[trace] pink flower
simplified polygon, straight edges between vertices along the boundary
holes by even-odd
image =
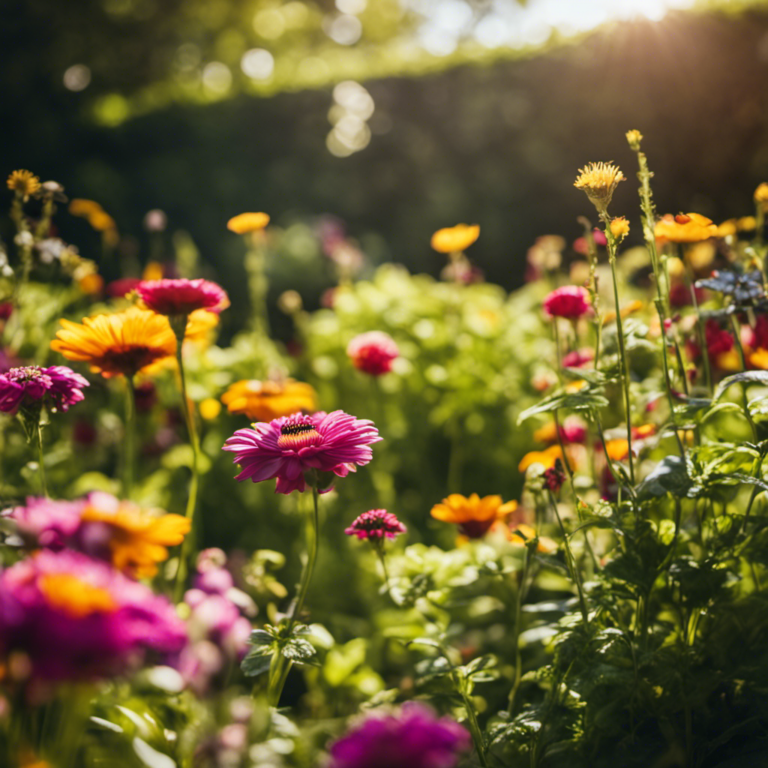
[[[393,339],[386,333],[379,331],[373,331],[359,335],[351,340],[347,347],[347,354],[357,369],[374,376],[379,376],[392,370],[392,363],[399,355],[399,350]]]
[[[85,505],[85,500],[69,501],[52,500],[44,497],[27,497],[25,506],[16,507],[6,511],[2,515],[15,521],[21,535],[40,547],[58,550],[63,548],[67,542],[78,530],[81,524],[81,515]]]
[[[137,293],[146,306],[156,313],[169,316],[185,316],[200,308],[217,314],[229,306],[230,302],[225,291],[215,283],[201,279],[190,280],[186,279],[163,279],[154,281],[142,281],[136,288]]]
[[[361,514],[353,522],[349,527],[345,529],[345,535],[356,536],[361,540],[366,539],[375,543],[382,541],[384,537],[391,539],[407,531],[406,526],[398,520],[395,514],[388,512],[384,509],[374,509]]]
[[[20,408],[41,406],[44,399],[56,410],[67,411],[70,406],[85,399],[82,389],[90,383],[83,377],[65,366],[54,366],[47,368],[36,366],[25,367],[13,368],[0,375],[0,411],[13,414],[17,413]]]
[[[565,441],[569,443],[585,443],[587,435],[587,425],[578,415],[570,415],[564,421],[561,428],[561,433]]]
[[[549,317],[560,317],[570,319],[577,319],[590,312],[589,295],[586,289],[580,286],[564,286],[553,291],[545,298],[543,305],[545,314]]]
[[[32,680],[91,680],[123,674],[139,666],[148,652],[165,663],[174,661],[187,642],[186,631],[173,606],[166,598],[157,596],[145,585],[131,580],[107,564],[76,552],[42,550],[33,556],[17,563],[0,574],[0,658],[6,659],[11,652],[20,651],[30,660]]]
[[[582,348],[584,349],[575,350],[568,353],[563,357],[562,363],[563,367],[581,368],[590,364],[594,358],[594,350],[587,348]]]
[[[136,289],[142,282],[140,278],[127,277],[115,280],[107,284],[106,289],[107,295],[113,298],[123,298]]]
[[[259,422],[251,429],[240,429],[223,445],[223,450],[235,453],[234,463],[241,465],[242,472],[235,478],[239,481],[250,479],[254,482],[277,478],[276,492],[287,494],[295,490],[305,492],[307,476],[314,482],[316,473],[332,473],[343,478],[351,471],[370,462],[372,455],[371,444],[381,440],[377,430],[371,421],[358,419],[339,410],[328,414],[323,412],[307,415],[299,413],[273,420],[269,423]],[[324,483],[319,492],[327,492],[333,487]]]

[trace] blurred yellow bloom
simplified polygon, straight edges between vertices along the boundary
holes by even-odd
[[[672,256],[667,259],[667,270],[671,278],[675,278],[682,279],[686,273],[686,268],[684,262],[676,256]]]
[[[572,394],[577,393],[583,390],[589,384],[584,380],[578,380],[574,381],[567,382],[564,388],[566,393]]]
[[[268,214],[261,212],[246,212],[230,218],[227,223],[227,229],[238,234],[244,234],[262,231],[269,224],[270,218]]]
[[[222,406],[220,402],[213,398],[205,398],[199,405],[199,411],[202,418],[209,421],[217,418],[221,411]]]
[[[658,240],[677,243],[690,243],[702,241],[717,236],[718,227],[709,219],[697,213],[675,215],[667,214],[656,224],[654,234]]]
[[[316,410],[317,406],[315,390],[308,384],[288,379],[282,381],[243,380],[232,384],[222,396],[221,400],[227,406],[229,413],[242,414],[254,421],[269,421],[301,411],[312,412]]]
[[[533,432],[533,439],[537,442],[547,443],[548,444],[557,441],[557,429],[555,421],[551,421]]]
[[[616,188],[621,181],[626,179],[620,169],[612,163],[598,162],[600,163],[590,163],[579,171],[579,175],[574,183],[575,187],[585,192],[592,203],[602,212],[610,203]]]
[[[626,132],[625,136],[628,143],[631,149],[635,151],[639,150],[641,142],[643,138],[642,134],[637,129],[633,129]]]
[[[738,219],[737,222],[737,227],[738,231],[743,232],[755,231],[757,224],[755,216],[746,216]]]
[[[431,247],[438,252],[446,254],[464,251],[478,239],[480,233],[480,229],[479,225],[473,225],[459,224],[453,227],[440,229],[433,234],[431,240]]]
[[[87,199],[75,198],[69,202],[69,211],[71,215],[87,218],[95,214],[103,212],[102,206],[95,201]]]
[[[73,618],[82,618],[96,612],[110,612],[117,608],[113,598],[108,590],[92,585],[72,574],[66,573],[47,573],[41,577],[39,584],[40,590],[45,596],[47,603]]]
[[[615,440],[610,440],[605,443],[605,450],[610,459],[614,461],[621,461],[627,458],[629,453],[629,442],[625,439],[613,439]]]
[[[685,252],[685,258],[695,272],[704,271],[708,269],[714,260],[717,253],[717,250],[714,243],[710,241],[702,241],[688,246]]]
[[[503,520],[517,509],[517,501],[503,502],[501,496],[493,495],[481,498],[476,494],[472,494],[468,497],[458,494],[451,494],[440,503],[434,505],[430,513],[432,517],[443,522],[456,524],[462,534],[470,538],[481,538],[498,521]]]
[[[755,202],[760,203],[764,203],[768,202],[768,183],[762,182],[756,189],[754,193],[754,198]]]
[[[763,370],[768,370],[768,349],[758,348],[748,355],[748,360],[753,367]]]
[[[21,169],[12,172],[7,179],[7,187],[22,197],[25,201],[31,195],[35,194],[41,187],[40,179],[28,170]]]
[[[518,470],[523,474],[531,466],[535,464],[540,464],[545,470],[553,468],[557,460],[563,460],[563,455],[562,450],[559,445],[553,445],[543,451],[536,451],[530,452],[523,457],[518,466]]]
[[[526,545],[527,541],[536,538],[536,532],[534,528],[526,524],[521,523],[513,528],[508,529],[507,537],[510,542],[516,545]],[[548,537],[539,537],[537,547],[537,552],[547,554],[556,551],[558,547],[557,543]]]
[[[741,364],[741,360],[737,349],[735,347],[728,351],[718,354],[715,359],[715,363],[718,368],[723,371],[733,373],[739,372],[742,368]]]
[[[142,275],[142,280],[147,281],[154,281],[163,279],[164,275],[163,265],[161,263],[154,261],[148,261],[144,269]]]
[[[735,235],[737,232],[738,227],[737,220],[732,218],[725,221],[720,224],[717,229],[717,237],[722,238]]]
[[[202,309],[198,309],[189,314],[185,332],[184,341],[205,342],[211,341],[211,332],[218,326],[220,318],[218,314]]]
[[[88,221],[94,230],[101,232],[106,232],[110,230],[116,230],[116,222],[109,214],[102,210],[100,210],[88,216]]]
[[[621,240],[628,235],[630,228],[628,221],[624,216],[613,218],[610,224],[610,229],[613,236],[616,240]]]
[[[191,522],[188,518],[175,514],[164,514],[159,516],[148,511],[143,510],[129,502],[121,501],[116,508],[90,506],[85,509],[81,518],[84,523],[92,522],[104,524],[107,528],[109,538],[107,544],[110,551],[113,565],[118,569],[138,578],[152,578],[157,572],[157,564],[168,558],[168,547],[181,544],[185,535],[191,530]]]
[[[83,293],[90,295],[98,294],[102,292],[104,285],[104,280],[98,273],[90,273],[83,276],[78,282],[78,286]]]
[[[90,363],[90,370],[108,378],[120,375],[132,376],[165,358],[175,355],[176,340],[166,317],[132,306],[125,311],[110,315],[105,314],[84,318],[81,325],[65,319],[59,320],[62,326],[51,343],[51,348],[70,360]]]

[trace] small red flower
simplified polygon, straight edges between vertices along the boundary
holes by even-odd
[[[347,354],[357,369],[374,376],[379,376],[392,370],[393,361],[399,356],[399,350],[393,339],[386,333],[379,331],[374,331],[357,336],[351,340],[347,348]]]
[[[570,319],[578,319],[591,311],[588,292],[585,288],[578,286],[564,286],[553,291],[545,298],[543,305],[545,314],[549,317],[560,317]]]
[[[384,509],[373,509],[358,516],[349,527],[345,529],[345,535],[354,536],[361,540],[366,539],[375,544],[386,538],[393,539],[398,535],[406,532],[406,528],[393,513],[389,513]]]
[[[218,314],[231,304],[225,291],[215,283],[201,279],[190,280],[184,279],[163,279],[152,281],[142,281],[135,289],[146,306],[156,313],[169,316],[183,316],[191,314],[195,310],[202,309]]]

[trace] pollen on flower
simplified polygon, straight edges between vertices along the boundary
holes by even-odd
[[[599,162],[589,164],[580,170],[574,186],[586,193],[590,200],[600,212],[608,206],[619,183],[626,179],[620,169],[612,163]]]
[[[286,424],[281,427],[280,434],[277,442],[279,448],[284,449],[298,450],[309,446],[318,444],[321,438],[314,424],[310,422],[295,422]]]

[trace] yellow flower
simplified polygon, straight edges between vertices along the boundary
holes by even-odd
[[[69,202],[69,211],[71,215],[86,218],[103,211],[102,206],[95,201],[87,199],[75,198]]]
[[[122,501],[115,505],[104,504],[104,507],[88,506],[83,512],[81,517],[82,523],[99,523],[107,526],[109,536],[108,543],[113,565],[118,569],[138,578],[152,578],[157,572],[157,564],[168,559],[168,547],[181,544],[185,535],[190,531],[191,522],[188,518],[175,514],[158,515],[141,509],[129,502]]]
[[[472,494],[469,498],[459,494],[451,494],[440,503],[433,506],[430,515],[439,521],[456,524],[462,534],[470,538],[480,538],[497,522],[503,520],[517,509],[517,501],[503,502],[501,496],[493,495],[481,498],[476,494]]]
[[[238,234],[244,234],[262,231],[269,224],[270,218],[268,214],[261,212],[249,212],[240,214],[229,219],[226,226],[229,230]]]
[[[700,242],[694,243],[688,246],[685,251],[685,258],[688,263],[695,272],[699,272],[708,271],[717,254],[717,249],[715,245],[712,241],[706,240]]]
[[[217,400],[213,398],[207,398],[200,402],[199,411],[202,418],[209,421],[216,419],[221,411],[221,403]]]
[[[102,292],[104,285],[104,279],[97,273],[90,273],[86,274],[78,280],[78,286],[83,293],[90,295],[100,294]]]
[[[120,375],[132,376],[164,358],[175,354],[176,340],[166,317],[136,307],[132,307],[122,312],[110,315],[105,314],[84,318],[81,325],[65,319],[59,320],[62,327],[56,334],[57,338],[51,342],[51,348],[70,360],[88,362],[91,370],[109,378]]]
[[[748,359],[751,365],[760,370],[768,370],[768,350],[763,348],[758,348],[748,355]]]
[[[610,224],[610,229],[614,238],[620,241],[624,239],[628,235],[630,228],[628,220],[622,216],[620,217],[613,218]]]
[[[656,224],[654,232],[656,239],[664,241],[678,243],[688,243],[699,242],[717,236],[718,228],[711,220],[697,213],[675,215],[667,214]]]
[[[530,540],[536,538],[536,530],[527,524],[521,523],[514,527],[508,529],[507,538],[512,544],[524,546]],[[556,551],[558,547],[557,543],[548,537],[539,537],[537,547],[537,552],[547,554]]]
[[[212,330],[218,326],[220,319],[216,313],[208,311],[204,309],[198,309],[189,314],[185,332],[185,341],[191,341],[203,343],[207,343],[212,339]]]
[[[629,454],[629,444],[627,439],[615,439],[614,440],[610,440],[605,443],[605,450],[610,459],[614,461],[621,461],[627,458]]]
[[[718,354],[715,359],[715,363],[718,369],[722,371],[734,373],[741,371],[741,360],[737,348],[732,348],[731,350]]]
[[[109,613],[116,609],[116,605],[111,595],[107,590],[88,583],[72,574],[64,573],[49,573],[42,576],[39,580],[38,585],[48,604],[74,618],[83,618],[94,613]]]
[[[147,281],[153,281],[163,279],[164,275],[163,267],[161,263],[154,261],[148,261],[144,269],[142,275],[142,280]]]
[[[633,300],[621,308],[621,315],[622,319],[643,309],[645,305],[641,300]],[[603,325],[605,325],[616,320],[616,312],[612,310],[605,312],[602,319]]]
[[[738,231],[742,232],[755,231],[757,224],[755,216],[746,216],[738,219],[737,222],[737,227]]]
[[[717,233],[717,237],[722,238],[735,235],[738,229],[738,225],[737,220],[732,218],[723,222],[718,226]]]
[[[763,204],[768,202],[768,183],[762,182],[756,189],[754,193],[754,198],[755,202]]]
[[[534,431],[533,436],[534,441],[549,444],[553,443],[557,441],[557,427],[555,421],[551,421],[540,428]]]
[[[312,412],[317,409],[316,393],[309,384],[287,379],[281,382],[275,381],[241,380],[231,385],[221,398],[231,414],[242,414],[255,421],[269,421],[301,411]]]
[[[109,214],[102,210],[100,210],[88,216],[88,221],[93,229],[99,232],[107,232],[117,229],[116,222]]]
[[[553,445],[543,451],[536,451],[530,452],[523,457],[518,466],[518,470],[523,473],[531,466],[535,464],[540,464],[545,470],[553,468],[557,460],[563,460],[563,455],[562,450],[559,445]]]
[[[26,201],[30,195],[35,194],[41,187],[40,179],[30,171],[21,169],[15,171],[10,174],[7,180],[7,187],[11,190],[15,192]]]
[[[464,251],[478,239],[480,233],[480,229],[479,225],[459,224],[453,227],[440,229],[433,234],[431,240],[431,247],[435,250],[440,253],[446,254]]]
[[[640,149],[640,143],[643,138],[642,134],[637,129],[633,129],[626,132],[625,136],[627,141],[629,145],[632,150],[637,151]]]
[[[598,162],[600,163],[590,163],[579,171],[579,175],[574,183],[575,187],[585,192],[590,200],[600,212],[605,210],[610,203],[616,188],[620,182],[626,179],[620,169],[612,163]]]

